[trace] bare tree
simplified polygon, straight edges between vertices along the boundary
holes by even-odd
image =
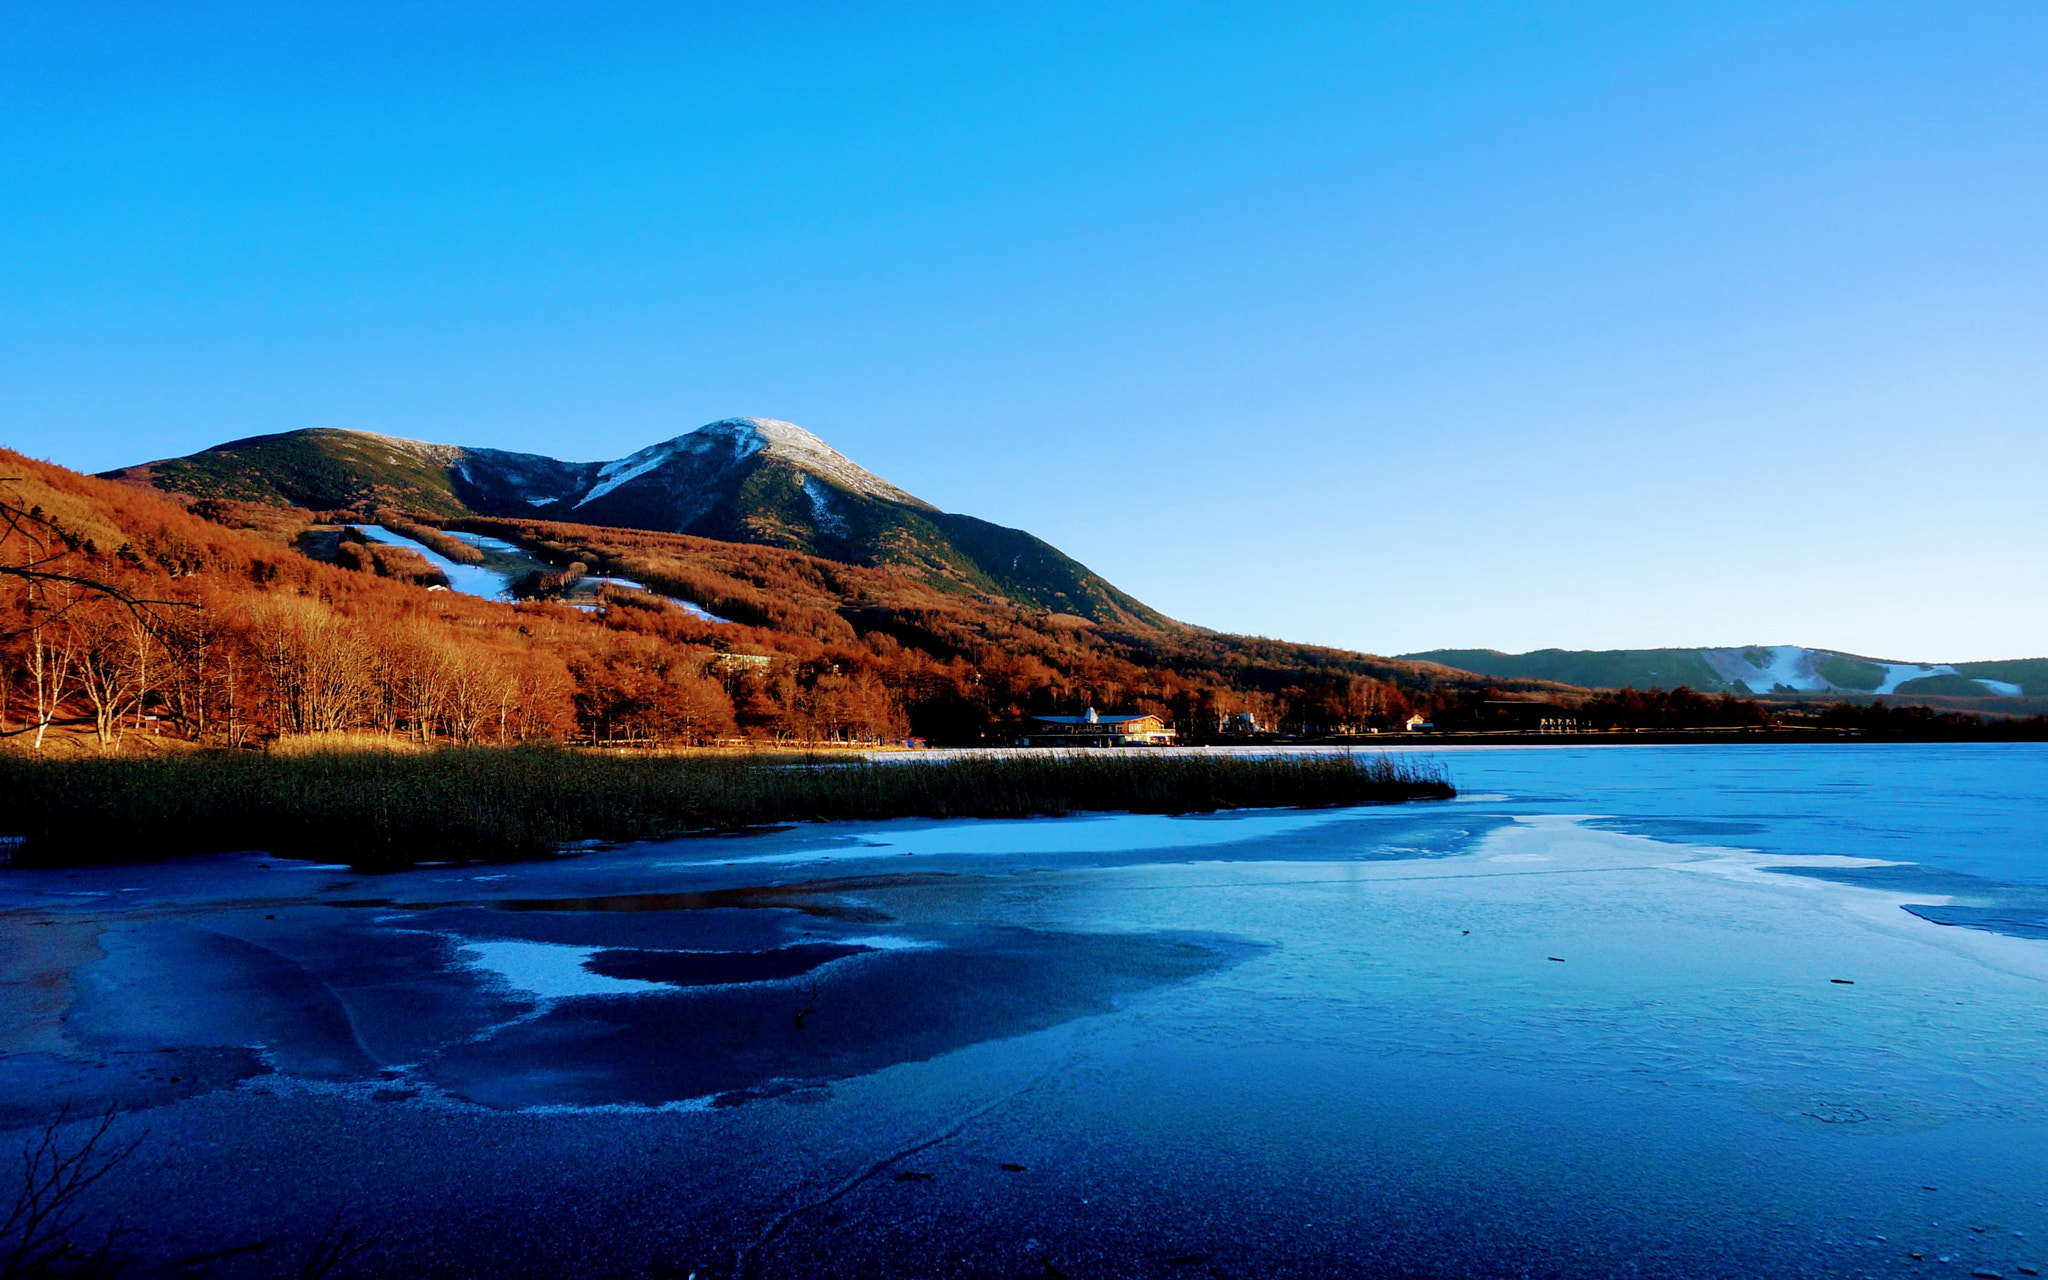
[[[254,648],[266,670],[276,706],[279,731],[298,733],[327,733],[363,725],[378,693],[373,677],[370,647],[358,627],[315,598],[291,596],[259,599],[252,610]]]
[[[34,749],[41,751],[48,730],[71,691],[69,687],[76,673],[78,637],[63,617],[72,606],[68,598],[53,607],[33,597],[25,603],[29,616],[26,626],[29,641],[27,667],[34,703]],[[66,583],[59,590],[67,597],[77,589]],[[33,593],[40,596],[43,590],[32,588]]]
[[[23,506],[17,496],[0,490],[0,578],[23,584],[40,599],[40,589],[58,587],[71,589],[58,596],[62,604],[54,611],[56,617],[89,599],[105,598],[138,615],[155,606],[195,607],[186,602],[142,599],[115,583],[63,571],[73,567],[70,558],[86,544],[36,506]],[[17,482],[15,477],[0,477],[0,485]]]
[[[26,1280],[45,1277],[81,1277],[112,1274],[110,1255],[119,1231],[118,1224],[110,1227],[95,1248],[82,1245],[75,1238],[82,1221],[81,1204],[88,1190],[134,1152],[143,1136],[120,1148],[110,1147],[105,1140],[117,1116],[112,1109],[74,1145],[67,1147],[63,1139],[70,1112],[68,1104],[40,1132],[23,1143],[21,1181],[12,1209],[0,1226],[0,1280]]]
[[[103,753],[119,749],[122,722],[131,712],[138,717],[149,692],[149,657],[154,638],[142,615],[111,616],[104,606],[77,614],[71,621],[71,630],[79,636],[76,661],[77,681],[93,711],[95,732]]]
[[[179,729],[194,742],[204,740],[212,730],[216,702],[232,705],[231,671],[232,651],[217,614],[198,611],[168,618],[154,637],[164,656],[164,674],[161,707]]]
[[[35,701],[35,720],[18,730],[0,729],[0,737],[33,731],[35,749],[42,749],[48,730],[75,684],[89,693],[83,641],[69,615],[86,605],[104,602],[125,612],[137,630],[134,635],[145,642],[163,607],[197,608],[188,602],[144,599],[116,583],[71,572],[77,552],[90,550],[90,542],[70,532],[38,506],[25,504],[11,492],[0,488],[0,581],[14,584],[22,593],[17,607],[0,618],[0,642],[28,635],[26,671]],[[108,744],[112,723],[97,715],[103,748]],[[92,674],[107,674],[111,670],[101,663]],[[0,477],[0,486],[14,482],[14,478]]]
[[[510,683],[501,665],[489,653],[456,651],[446,655],[444,661],[447,692],[446,709],[446,728],[452,740],[467,745],[480,739],[487,716],[501,705],[503,699],[500,690]]]

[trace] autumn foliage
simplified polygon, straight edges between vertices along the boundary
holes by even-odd
[[[976,593],[899,567],[860,567],[781,549],[663,533],[521,520],[474,519],[441,526],[384,514],[379,521],[439,551],[476,552],[447,529],[491,535],[522,547],[542,565],[520,603],[486,601],[441,588],[446,579],[416,552],[351,535],[328,514],[211,499],[191,502],[0,452],[0,742],[34,750],[82,744],[110,754],[142,742],[245,746],[342,741],[421,746],[564,742],[611,746],[686,746],[712,743],[859,744],[916,736],[951,745],[1001,741],[1025,716],[1097,708],[1158,714],[1188,738],[1245,730],[1325,738],[1396,726],[1416,712],[1452,727],[1501,699],[1548,699],[1581,728],[1672,729],[1758,727],[1783,719],[1784,708],[1686,690],[1598,692],[1482,679],[1447,668],[1182,626],[1106,626]],[[1843,706],[1816,727],[1952,735],[1975,726]],[[585,576],[645,583],[646,591],[608,584],[564,602]]]
[[[1395,722],[1441,680],[1407,663],[1185,628],[1109,628],[932,583],[899,569],[857,567],[788,551],[674,535],[532,522],[472,520],[461,527],[514,541],[550,566],[556,589],[587,571],[646,582],[650,592],[604,587],[593,610],[544,598],[505,604],[432,588],[442,580],[417,554],[329,532],[325,561],[301,553],[314,513],[185,502],[0,451],[0,507],[17,514],[0,539],[0,734],[31,749],[81,738],[111,753],[140,740],[247,746],[312,735],[372,735],[392,743],[686,745],[738,739],[790,743],[874,742],[916,734],[937,742],[991,742],[1022,715],[1099,706],[1158,713],[1189,733],[1213,731],[1231,714],[1250,710],[1261,725],[1318,733]],[[32,580],[10,571],[32,563],[63,571]],[[725,621],[704,620],[663,597],[692,601]],[[464,545],[422,524],[429,546]]]
[[[0,453],[0,501],[19,515],[0,544],[0,731],[38,748],[56,731],[88,727],[96,744],[110,752],[139,737],[241,746],[289,735],[368,731],[425,742],[508,742],[573,736],[573,679],[552,638],[590,630],[573,611],[495,605],[425,588],[404,558],[362,554],[358,569],[316,562],[261,534],[212,523],[153,494]],[[63,569],[63,578],[26,580],[4,571],[33,562]]]

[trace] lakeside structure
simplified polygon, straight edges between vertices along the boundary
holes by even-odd
[[[1097,747],[1159,745],[1173,745],[1177,734],[1157,716],[1147,713],[1102,716],[1091,706],[1081,716],[1032,716],[1017,741],[1017,745],[1031,747]]]

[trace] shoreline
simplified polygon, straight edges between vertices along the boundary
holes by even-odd
[[[1132,755],[1224,758],[1280,755],[1329,756],[1415,755],[1443,751],[1701,746],[1893,746],[1900,745],[2015,746],[2040,745],[2035,739],[1983,739],[1822,733],[1800,734],[1643,733],[1405,735],[1352,739],[1220,743],[1118,748],[1028,747],[932,747],[916,750],[871,750],[864,754],[869,763],[912,763],[924,760],[997,757],[1044,758]]]

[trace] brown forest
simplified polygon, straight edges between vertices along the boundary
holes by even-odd
[[[682,745],[722,741],[875,742],[915,735],[947,744],[995,741],[1022,715],[1099,707],[1157,712],[1188,734],[1212,732],[1238,711],[1271,728],[1321,735],[1387,726],[1476,686],[1444,668],[1183,627],[1119,630],[929,584],[898,570],[850,566],[797,553],[667,534],[523,522],[471,521],[459,527],[512,540],[555,569],[556,585],[585,571],[630,577],[653,590],[602,589],[594,610],[542,598],[502,604],[439,589],[439,576],[415,554],[330,534],[324,559],[301,552],[317,513],[180,500],[0,451],[0,733],[32,748],[78,737],[111,752],[138,738],[247,746],[306,734],[372,734],[424,744],[548,741]],[[383,521],[440,549],[466,546],[387,513]],[[692,601],[729,621],[702,620],[663,596]]]

